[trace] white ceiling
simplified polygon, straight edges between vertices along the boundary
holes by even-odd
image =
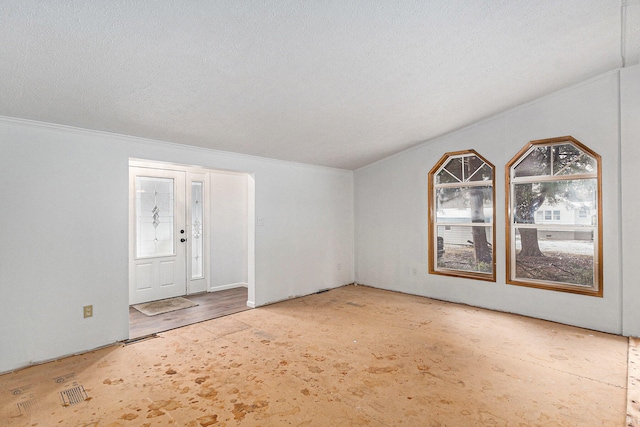
[[[638,63],[640,56],[640,0],[370,0],[366,1],[294,0],[147,0],[0,0],[0,115],[42,121],[299,162],[354,169],[522,103],[621,66]]]

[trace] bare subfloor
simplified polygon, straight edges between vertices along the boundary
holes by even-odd
[[[119,345],[0,376],[0,425],[15,426],[259,426],[610,426],[626,426],[628,339],[553,323],[359,286],[346,287],[224,317],[163,333],[158,337],[126,346]]]

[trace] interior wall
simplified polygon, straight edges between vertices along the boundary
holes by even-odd
[[[613,333],[621,333],[622,278],[621,274],[620,179],[618,170],[620,165],[619,104],[619,74],[615,71],[511,110],[459,131],[436,139],[395,156],[355,171],[356,257],[356,282],[371,286],[531,316]],[[510,285],[505,283],[505,165],[528,141],[570,135],[602,155],[604,297],[600,298]],[[496,240],[497,282],[489,282],[428,274],[428,189],[427,174],[445,152],[451,152],[473,148],[496,166]]]
[[[247,233],[248,215],[247,174],[228,173],[215,171],[210,173],[211,191],[211,277],[210,290],[215,291],[240,286],[247,286],[248,282],[247,269]]]
[[[640,160],[640,65],[621,70],[621,139],[622,143],[621,158],[621,213],[623,230],[622,235],[623,291],[623,334],[636,337],[640,336],[640,311],[638,307],[640,300],[640,284],[636,264],[640,258],[640,222],[638,216],[640,209],[640,187],[638,183],[638,167]]]
[[[27,365],[95,348],[128,338],[128,171],[130,158],[198,166],[213,169],[252,173],[255,187],[255,215],[263,218],[263,225],[255,228],[255,247],[250,255],[255,258],[255,295],[250,295],[251,303],[257,306],[353,282],[353,175],[351,171],[305,165],[165,143],[8,118],[0,118],[0,280],[2,292],[0,300],[0,373]],[[94,316],[85,320],[82,315],[82,306],[94,305]]]

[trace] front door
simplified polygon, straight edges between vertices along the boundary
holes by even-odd
[[[129,303],[134,304],[179,296],[186,294],[186,268],[187,232],[185,198],[185,172],[147,168],[130,167],[130,234]]]

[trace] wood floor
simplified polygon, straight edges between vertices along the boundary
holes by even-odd
[[[46,426],[146,426],[223,427],[280,426],[459,427],[463,426],[536,427],[637,426],[632,416],[625,420],[628,400],[638,402],[640,396],[626,384],[638,375],[627,377],[627,363],[640,365],[636,343],[630,352],[627,338],[525,317],[360,286],[352,285],[175,329],[129,345],[114,346],[0,376],[0,425],[9,427]]]
[[[130,334],[130,341],[153,334],[166,331],[204,321],[244,311],[249,309],[246,304],[248,299],[246,286],[226,290],[185,296],[185,298],[195,302],[198,306],[154,316],[147,316],[132,307],[129,308]]]

